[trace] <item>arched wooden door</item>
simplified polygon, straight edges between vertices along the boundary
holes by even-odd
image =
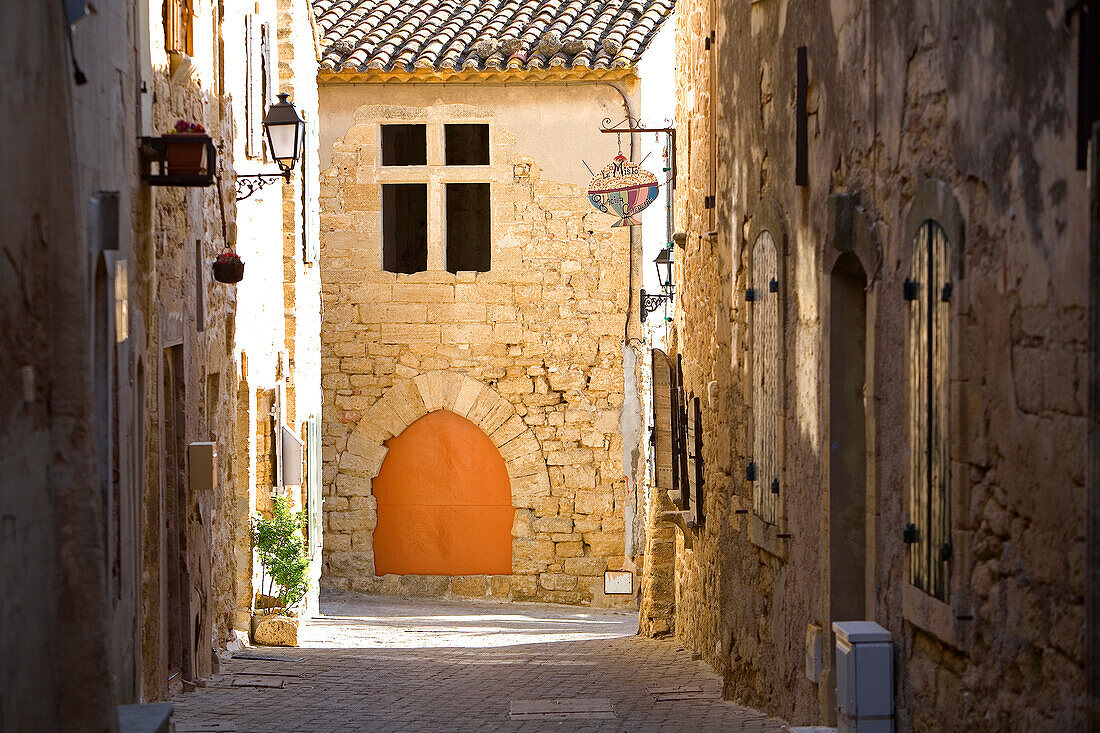
[[[514,515],[511,499],[510,483],[504,460],[489,437],[473,423],[449,411],[439,410],[421,417],[387,443],[388,453],[373,486],[378,519],[373,538],[376,574],[442,575],[511,574],[511,531]]]

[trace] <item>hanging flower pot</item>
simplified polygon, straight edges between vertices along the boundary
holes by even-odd
[[[214,277],[216,281],[226,283],[238,283],[243,279],[244,269],[244,263],[237,254],[227,249],[221,253],[218,257],[212,264]]]
[[[164,137],[165,145],[165,162],[168,175],[200,175],[206,172],[206,146],[210,139],[203,127],[196,123],[191,123],[180,119],[170,133]]]

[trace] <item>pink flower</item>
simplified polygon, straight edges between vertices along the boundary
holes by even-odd
[[[180,118],[175,125],[169,134],[203,134],[206,132],[203,126],[197,123],[192,123]]]

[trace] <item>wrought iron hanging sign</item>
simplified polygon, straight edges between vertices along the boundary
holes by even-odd
[[[659,184],[655,175],[627,159],[620,153],[593,178],[588,189],[589,199],[594,208],[604,213],[617,215],[621,219],[612,227],[636,226],[642,223],[633,217],[650,205],[658,196]]]
[[[670,174],[665,182],[675,188],[676,171],[675,164],[675,130],[669,122],[667,127],[655,128],[647,127],[638,120],[628,116],[619,123],[613,125],[610,118],[604,118],[599,132],[614,134],[619,142],[619,151],[615,158],[597,174],[588,169],[594,175],[588,190],[590,202],[598,211],[618,216],[620,220],[611,226],[637,226],[642,223],[634,217],[656,200],[660,185],[656,175],[626,158],[622,153],[621,134],[632,134],[644,132],[663,133],[669,138],[665,153],[669,155],[671,168],[667,167],[663,170]]]

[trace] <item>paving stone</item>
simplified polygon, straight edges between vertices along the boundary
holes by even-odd
[[[656,640],[638,636],[636,613],[532,604],[368,596],[327,591],[322,597],[320,617],[302,623],[294,656],[241,653],[223,657],[222,672],[204,687],[172,698],[177,731],[410,731],[685,731],[776,732],[785,730],[783,722],[721,699],[722,679],[673,640]],[[282,687],[234,686],[234,680],[281,683]]]

